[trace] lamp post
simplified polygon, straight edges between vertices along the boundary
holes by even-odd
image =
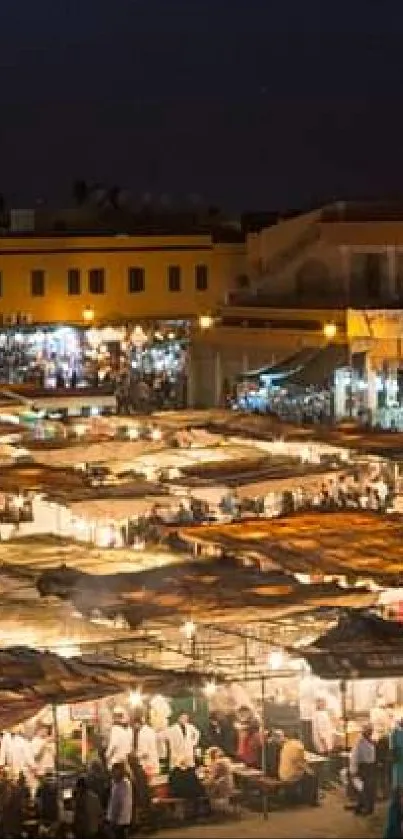
[[[214,402],[218,406],[221,396],[221,358],[218,348],[214,354],[214,363],[213,378],[214,392],[213,396]],[[209,313],[200,314],[197,320],[198,331],[205,334],[215,326],[217,320]],[[190,345],[188,359],[188,404],[191,408],[194,402],[193,385],[194,380],[192,366],[192,349]],[[206,356],[204,351],[203,357],[205,360]]]

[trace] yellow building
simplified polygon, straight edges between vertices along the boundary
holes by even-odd
[[[335,414],[339,417],[364,410],[375,416],[381,405],[399,408],[403,395],[398,373],[403,366],[403,209],[392,205],[337,205],[287,219],[248,236],[247,241],[249,288],[230,293],[227,305],[221,308],[212,329],[194,332],[190,399],[196,404],[217,404],[222,398],[224,384],[233,383],[240,374],[279,363],[296,353],[308,349],[325,350],[329,343],[343,346],[345,351],[344,374],[336,377]],[[356,359],[360,373],[350,374]],[[357,398],[346,397],[352,388]]]
[[[217,308],[230,290],[235,288],[236,277],[245,270],[245,245],[240,241],[226,241],[224,236],[217,240],[210,234],[166,235],[73,235],[20,233],[0,236],[0,313],[4,323],[82,324],[84,310],[88,307],[93,310],[95,322],[123,321],[142,319],[190,319]]]

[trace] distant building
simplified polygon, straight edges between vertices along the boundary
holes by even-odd
[[[334,388],[333,412],[336,417],[364,415],[375,418],[388,407],[398,409],[403,399],[402,369],[403,303],[403,205],[337,203],[333,206],[281,220],[247,234],[247,287],[229,293],[226,305],[219,310],[214,328],[205,333],[196,332],[193,345],[191,399],[200,404],[218,403],[222,398],[223,384],[234,383],[239,375],[278,364],[276,382],[292,385],[296,377],[281,375],[281,363],[294,356],[300,351],[305,351],[294,363],[295,368],[309,356],[308,348],[320,350],[321,363],[306,369],[306,382],[312,386],[331,381]],[[329,344],[339,346],[338,353],[330,352]]]

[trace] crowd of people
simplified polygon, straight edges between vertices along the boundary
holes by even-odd
[[[114,839],[123,839],[134,825],[151,825],[153,820],[153,803],[164,785],[164,794],[182,803],[184,816],[191,820],[208,817],[213,813],[230,814],[235,790],[236,767],[243,766],[256,769],[285,785],[289,802],[319,804],[318,780],[307,764],[304,747],[298,732],[264,731],[260,721],[250,707],[240,707],[237,713],[221,715],[211,711],[207,726],[201,731],[190,719],[188,713],[182,712],[164,729],[154,728],[147,713],[130,713],[123,707],[118,706],[113,709],[111,724],[106,735],[99,738],[96,757],[92,757],[85,771],[78,775],[67,809],[61,807],[60,782],[56,775],[56,750],[54,733],[50,726],[39,723],[30,738],[21,726],[2,734],[0,748],[0,835],[2,839],[17,839],[29,824],[48,831],[50,836],[57,835],[62,823],[65,836],[69,832],[77,839],[88,839],[105,835]]]

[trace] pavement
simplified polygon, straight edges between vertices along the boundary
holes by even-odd
[[[269,812],[267,820],[261,815],[244,812],[240,818],[224,820],[225,822],[201,824],[187,827],[178,827],[157,832],[152,836],[161,839],[298,839],[361,839],[382,839],[386,816],[386,804],[378,804],[376,813],[370,817],[357,816],[344,808],[345,799],[342,793],[337,791],[327,795],[321,806],[317,808],[303,807]]]

